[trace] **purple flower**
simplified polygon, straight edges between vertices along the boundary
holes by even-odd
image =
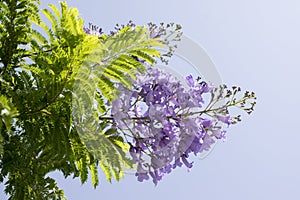
[[[143,182],[144,180],[148,180],[149,178],[148,173],[136,173],[136,174],[138,181]]]
[[[212,126],[213,122],[212,120],[208,119],[201,119],[201,124],[202,124],[204,128],[210,128]]]
[[[186,155],[182,155],[181,158],[182,162],[187,166],[185,167],[192,168],[193,164],[193,162],[191,163],[188,162],[186,158],[189,156]]]
[[[189,162],[189,154],[197,155],[204,151],[209,151],[217,139],[225,139],[226,135],[226,131],[217,126],[216,120],[219,120],[229,125],[231,122],[230,116],[224,116],[217,113],[214,117],[207,117],[203,116],[198,112],[204,103],[202,95],[211,91],[213,87],[208,85],[206,82],[193,79],[192,74],[185,78],[189,87],[187,88],[178,80],[168,73],[156,68],[148,68],[145,74],[138,74],[136,81],[133,81],[133,91],[121,86],[117,87],[120,91],[119,98],[113,101],[111,113],[118,128],[126,130],[130,127],[131,140],[129,152],[134,164],[138,164],[136,174],[138,181],[143,181],[151,178],[155,185],[161,180],[164,175],[169,173],[177,167],[181,167],[183,164],[189,169],[193,167],[193,162]]]
[[[172,167],[174,169],[177,167],[181,167],[182,165],[181,160],[180,162],[180,158],[177,158],[174,163]]]
[[[210,92],[213,88],[213,87],[208,85],[205,81],[201,81],[203,82],[200,82],[197,86],[198,89],[201,94],[204,93],[206,93]]]
[[[226,131],[218,129],[216,130],[212,130],[213,135],[218,139],[221,139],[226,140]]]
[[[205,151],[209,151],[211,147],[211,145],[215,143],[215,142],[212,138],[212,137],[207,134],[206,134],[203,140],[202,146],[201,147],[200,152]]]
[[[222,122],[228,125],[229,126],[230,125],[232,121],[229,115],[224,116],[222,115],[216,115],[215,117]]]
[[[164,107],[160,104],[151,104],[149,107],[149,118],[154,121],[157,121],[162,122],[164,118]]]
[[[137,167],[137,171],[135,175],[137,176],[138,181],[143,182],[144,180],[148,180],[149,179],[148,172],[144,169],[143,168],[140,163],[139,163]]]
[[[193,79],[192,75],[190,75],[186,77],[186,81],[189,87],[194,87],[195,84]]]
[[[86,27],[83,28],[86,33],[89,34],[91,33],[89,28],[84,28]]]
[[[150,171],[150,176],[152,177],[153,181],[153,182],[156,186],[159,180],[160,181],[161,180],[163,175],[159,170],[155,170],[154,172],[152,171]]]
[[[138,154],[138,150],[130,143],[129,142],[130,147],[129,152],[132,158],[132,163],[134,164],[138,162],[139,161]]]
[[[152,31],[150,34],[150,38],[158,38],[162,35],[160,33],[156,31]]]

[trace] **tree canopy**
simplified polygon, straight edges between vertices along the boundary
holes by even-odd
[[[47,176],[48,173],[57,170],[62,172],[65,177],[71,176],[80,178],[82,183],[86,182],[90,172],[94,188],[99,184],[97,171],[99,167],[103,170],[108,181],[119,180],[124,176],[124,169],[134,167],[134,163],[128,155],[133,149],[132,144],[121,137],[112,119],[106,116],[110,113],[109,108],[122,92],[119,85],[130,90],[137,79],[137,75],[145,73],[148,66],[152,65],[159,59],[167,63],[166,57],[171,56],[175,47],[171,41],[178,41],[181,33],[179,25],[170,24],[157,26],[153,24],[146,26],[136,26],[130,23],[116,28],[116,31],[106,35],[98,27],[91,25],[89,29],[84,26],[84,21],[79,16],[78,10],[74,8],[69,8],[65,2],[61,2],[59,7],[50,4],[48,9],[40,10],[39,1],[35,0],[1,0],[0,5],[0,182],[5,184],[5,192],[9,195],[9,199],[64,199],[64,191],[57,187],[55,180]],[[254,94],[247,94],[243,100],[229,104],[244,106],[247,98],[254,98]],[[169,49],[169,53],[163,53],[157,49],[166,45]],[[41,20],[41,15],[47,16],[47,22]],[[251,112],[255,103],[251,107],[243,110]],[[222,112],[227,113],[223,106]],[[237,92],[236,87],[233,92]]]

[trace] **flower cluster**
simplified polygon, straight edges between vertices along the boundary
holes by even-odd
[[[133,163],[137,165],[136,177],[140,181],[147,180],[151,177],[155,185],[162,179],[163,175],[167,174],[177,167],[181,167],[184,164],[187,168],[191,168],[193,164],[189,159],[191,154],[197,155],[204,151],[209,151],[212,145],[219,139],[226,139],[226,133],[222,124],[229,125],[236,122],[238,117],[231,117],[228,111],[228,107],[236,105],[241,102],[235,101],[236,104],[226,104],[216,107],[217,102],[233,96],[229,89],[225,95],[217,95],[218,88],[214,87],[203,81],[199,78],[195,80],[191,75],[186,78],[187,86],[183,85],[180,81],[170,74],[157,68],[148,68],[146,74],[139,74],[131,90],[119,84],[119,88],[120,93],[117,99],[113,101],[111,113],[113,117],[114,123],[123,135],[130,146],[130,153]],[[211,97],[209,102],[204,109],[205,102],[205,96]],[[244,104],[249,98],[244,99]],[[224,91],[224,86],[220,88]]]

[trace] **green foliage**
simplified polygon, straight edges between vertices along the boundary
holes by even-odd
[[[155,57],[160,57],[160,53],[155,49],[162,46],[162,41],[157,38],[150,38],[150,31],[145,27],[136,27],[126,26],[112,36],[104,35],[100,37],[88,34],[83,29],[83,20],[79,18],[77,8],[68,8],[65,2],[60,3],[60,9],[53,5],[42,11],[50,23],[50,27],[40,19],[37,0],[2,0],[0,4],[0,171],[0,182],[7,178],[5,192],[10,195],[10,199],[64,199],[63,191],[58,188],[54,180],[46,175],[52,171],[59,170],[66,176],[79,177],[84,184],[90,172],[94,188],[99,184],[97,171],[99,166],[105,173],[107,180],[111,182],[113,178],[120,180],[124,174],[123,169],[131,167],[131,162],[126,156],[128,146],[114,129],[108,129],[109,122],[99,120],[99,115],[107,113],[106,102],[111,102],[117,95],[116,83],[121,83],[127,87],[131,88],[131,80],[136,77],[136,73],[145,71],[145,66],[136,60],[142,60],[149,65],[155,63]],[[40,29],[32,29],[32,23]]]
[[[2,125],[6,125],[5,126],[8,132],[10,132],[11,126],[13,123],[13,119],[18,113],[12,102],[5,96],[0,96],[0,130],[2,129]],[[4,124],[1,123],[4,122]]]
[[[102,51],[100,52],[101,62],[101,70],[99,75],[103,75],[100,78],[101,83],[101,87],[110,87],[113,85],[112,82],[119,82],[126,86],[130,88],[131,86],[131,80],[129,77],[135,79],[137,70],[139,72],[145,72],[145,65],[136,60],[141,60],[151,65],[155,62],[154,57],[159,57],[160,55],[159,51],[152,48],[163,47],[162,42],[160,38],[150,38],[150,31],[148,31],[146,27],[139,27],[141,26],[132,27],[126,26],[114,35],[110,37],[106,35],[101,36],[100,41],[101,41]],[[114,98],[114,93],[103,89],[103,96],[110,101]],[[113,91],[117,91],[114,88]]]

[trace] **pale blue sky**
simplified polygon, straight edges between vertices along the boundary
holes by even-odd
[[[256,91],[258,103],[252,116],[243,116],[243,122],[230,128],[227,142],[218,144],[214,150],[206,159],[197,161],[191,172],[187,173],[184,168],[164,177],[163,181],[155,188],[151,182],[139,183],[134,176],[128,175],[119,183],[108,184],[102,175],[100,185],[95,191],[89,183],[82,187],[79,180],[63,180],[59,175],[55,174],[59,179],[59,184],[65,191],[67,197],[72,200],[89,199],[107,199],[111,200],[124,199],[141,199],[145,200],[162,199],[176,199],[234,200],[287,199],[291,200],[300,198],[300,132],[298,126],[300,107],[299,109],[300,41],[300,0],[206,0],[164,1],[112,0],[108,1],[84,0],[69,0],[69,5],[78,8],[86,23],[92,22],[108,31],[112,29],[116,23],[126,23],[131,19],[137,24],[143,25],[150,21],[155,22],[174,22],[182,25],[184,33],[202,45],[207,51],[214,62],[224,82],[229,85],[239,85],[244,89]],[[43,4],[58,2],[42,0]]]

